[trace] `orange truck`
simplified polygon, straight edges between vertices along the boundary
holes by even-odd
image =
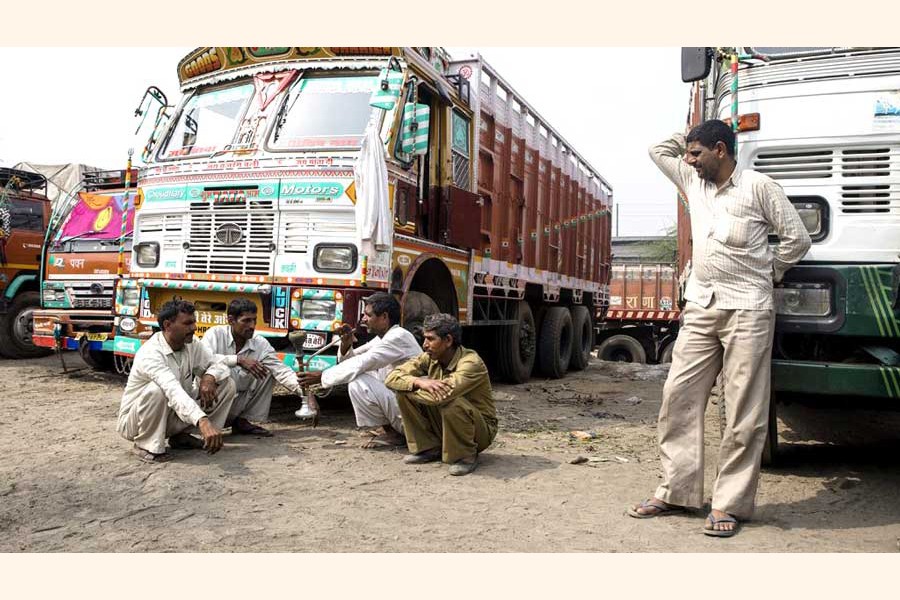
[[[0,168],[0,356],[8,358],[21,358],[34,357],[46,353],[45,349],[35,346],[32,340],[32,314],[40,306],[39,277],[41,252],[45,232],[50,216],[50,203],[46,195],[47,179],[42,175],[17,169]]]
[[[99,170],[85,173],[79,190],[56,204],[44,247],[41,292],[42,308],[33,314],[33,343],[39,347],[78,351],[84,360],[94,368],[108,368],[114,365],[121,372],[126,363],[113,357],[114,318],[113,301],[117,283],[130,261],[131,234],[135,208],[140,205],[140,195],[136,193],[137,169],[133,169],[128,178],[126,170]],[[120,260],[124,270],[120,274]]]

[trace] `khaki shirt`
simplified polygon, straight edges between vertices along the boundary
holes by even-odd
[[[385,382],[387,388],[400,392],[413,392],[413,380],[418,377],[427,377],[431,379],[446,381],[452,383],[452,390],[448,397],[440,400],[423,390],[418,390],[412,395],[417,401],[427,405],[438,406],[449,403],[453,399],[463,396],[480,412],[487,422],[497,425],[496,413],[488,371],[482,360],[476,352],[460,346],[447,367],[442,367],[440,363],[431,359],[427,353],[423,353],[405,363],[391,372]]]
[[[650,148],[650,157],[665,175],[683,192],[689,204],[693,244],[691,273],[685,291],[685,299],[707,308],[715,295],[717,309],[769,310],[773,308],[773,281],[780,281],[784,273],[805,255],[811,244],[810,238],[796,210],[777,183],[769,177],[756,171],[735,169],[728,181],[719,187],[714,183],[699,178],[694,169],[681,160],[686,150],[685,135],[677,133],[669,139]],[[771,230],[779,236],[779,243],[769,247],[768,236]]]

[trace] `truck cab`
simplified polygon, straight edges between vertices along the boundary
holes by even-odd
[[[26,358],[44,355],[48,351],[35,345],[32,340],[32,313],[40,307],[39,277],[41,253],[45,231],[50,217],[50,203],[46,195],[47,180],[43,175],[10,168],[0,168],[0,356],[8,358]]]

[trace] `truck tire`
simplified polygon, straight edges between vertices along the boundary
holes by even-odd
[[[660,353],[659,360],[659,364],[667,364],[672,362],[672,356],[675,343],[673,340],[665,345]]]
[[[579,371],[583,370],[588,366],[591,354],[594,344],[593,326],[589,310],[584,305],[577,305],[570,308],[573,330],[573,346],[569,365],[569,369],[573,371]]]
[[[402,326],[413,334],[416,339],[421,344],[424,339],[424,334],[422,328],[424,320],[427,316],[441,312],[439,307],[430,296],[424,293],[416,291],[408,291],[403,295],[402,312]]]
[[[109,371],[113,369],[113,356],[111,352],[105,352],[101,350],[92,350],[88,341],[84,340],[79,346],[79,354],[86,364],[94,370],[103,371]]]
[[[573,337],[572,319],[569,311],[566,307],[554,306],[548,308],[544,317],[540,333],[538,347],[538,359],[541,372],[548,377],[556,379],[560,378],[567,372],[571,358]]]
[[[34,310],[40,308],[40,294],[36,291],[26,291],[17,295],[10,305],[7,313],[0,322],[0,354],[7,358],[32,358],[50,355],[52,350],[35,345],[32,339],[33,327],[32,317]]]
[[[499,369],[503,378],[511,383],[520,384],[529,380],[534,365],[536,354],[536,332],[534,318],[529,304],[525,300],[517,302],[512,318],[516,319],[518,324],[499,327],[497,332],[498,350],[497,356]]]
[[[598,349],[598,356],[601,360],[618,362],[646,363],[646,352],[638,340],[626,335],[614,335],[602,342]]]

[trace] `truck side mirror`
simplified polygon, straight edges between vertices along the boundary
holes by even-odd
[[[707,47],[682,47],[681,60],[681,73],[682,81],[686,83],[701,80],[707,77],[710,73],[712,60],[712,49]]]
[[[430,113],[429,105],[412,102],[407,102],[404,106],[400,133],[401,149],[404,154],[422,155],[427,153]]]

